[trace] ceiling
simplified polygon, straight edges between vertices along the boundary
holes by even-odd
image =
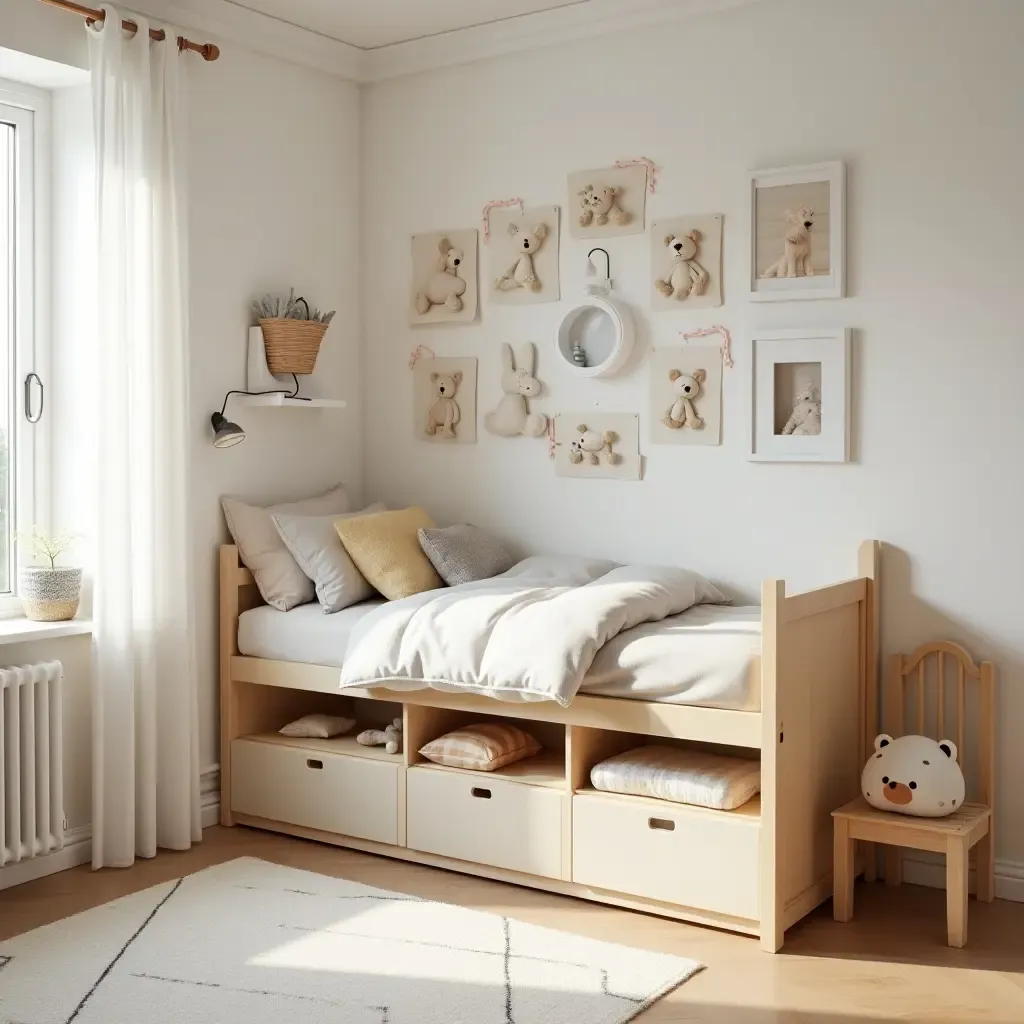
[[[363,49],[374,49],[477,26],[496,23],[543,11],[588,5],[592,0],[228,0],[232,5],[270,16],[284,22]]]

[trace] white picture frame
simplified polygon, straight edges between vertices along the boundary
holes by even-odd
[[[850,427],[851,333],[849,329],[800,329],[756,332],[751,338],[746,362],[751,403],[749,424],[750,460],[761,462],[804,462],[847,463],[850,458]],[[820,391],[820,433],[808,437],[781,433],[793,411],[792,397],[806,382],[817,383]]]
[[[787,301],[841,298],[845,296],[845,255],[846,243],[845,220],[845,165],[841,160],[806,165],[749,172],[749,298],[753,301]],[[815,213],[806,232],[812,276],[806,276],[798,270],[799,276],[773,276],[773,265],[802,250],[791,245],[786,233],[792,229],[801,230],[798,214],[803,206]]]

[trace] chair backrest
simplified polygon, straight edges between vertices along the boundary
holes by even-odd
[[[935,740],[952,739],[957,745],[957,759],[966,775],[966,734],[968,723],[968,683],[978,685],[977,739],[971,750],[976,753],[978,769],[977,784],[979,801],[992,807],[994,800],[995,770],[995,668],[992,662],[975,663],[968,652],[960,645],[948,640],[921,645],[911,655],[895,654],[890,656],[885,688],[885,729],[895,736],[911,733],[932,736]]]

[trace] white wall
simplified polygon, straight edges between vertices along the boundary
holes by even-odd
[[[193,448],[193,493],[202,765],[218,761],[216,741],[217,693],[216,543],[227,539],[218,497],[233,493],[259,500],[307,496],[344,481],[358,498],[362,473],[359,327],[359,99],[357,86],[225,43],[217,63],[196,63],[191,69],[190,227]],[[245,343],[252,299],[267,291],[286,290],[291,285],[321,308],[339,311],[326,336],[308,392],[349,400],[344,412],[228,407],[228,413],[248,431],[246,442],[221,451],[210,445],[209,414],[219,409],[226,389],[244,388]]]
[[[858,541],[875,536],[887,542],[883,604],[885,647],[897,651],[929,638],[952,637],[1001,665],[999,856],[1024,863],[1024,804],[1017,737],[1024,725],[1024,536],[1019,529],[1024,418],[1019,410],[1024,347],[1019,305],[1024,192],[1021,188],[1024,6],[1012,0],[779,0],[680,22],[374,85],[366,90],[364,139],[366,307],[365,447],[367,495],[394,504],[421,502],[440,520],[468,520],[509,533],[528,547],[690,564],[755,600],[760,578],[781,575],[800,588],[851,574]],[[706,314],[649,313],[647,238],[607,239],[620,292],[640,311],[642,344],[673,345],[678,330],[721,320],[741,339],[750,327],[833,325],[855,327],[855,462],[847,466],[753,465],[745,460],[744,348],[726,377],[723,448],[680,448],[647,443],[647,363],[614,382],[577,383],[561,376],[550,355],[552,329],[581,285],[586,244],[562,240],[562,303],[515,309],[487,306],[479,324],[414,330],[406,326],[410,232],[475,226],[487,199],[522,194],[530,204],[565,203],[566,174],[642,153],[664,167],[649,214],[724,213],[726,307]],[[499,440],[481,431],[478,445],[444,448],[414,441],[408,351],[423,342],[442,355],[480,356],[480,413],[498,401],[498,342],[537,341],[550,396],[539,409],[639,411],[646,470],[643,483],[556,479],[542,440]],[[839,158],[849,161],[849,296],[847,300],[754,306],[744,301],[748,169]]]
[[[304,496],[345,481],[358,498],[362,471],[359,344],[359,92],[351,83],[219,40],[223,56],[213,64],[183,55],[189,79],[190,229],[192,374],[192,477],[198,672],[202,767],[217,763],[216,545],[226,538],[219,503],[221,494],[237,494],[258,500]],[[50,397],[55,429],[55,516],[63,526],[89,533],[82,511],[88,504],[89,473],[76,442],[82,402],[98,400],[89,383],[97,378],[82,355],[86,345],[88,264],[81,263],[91,191],[88,179],[90,101],[84,90],[59,90],[53,110],[64,146],[56,171],[58,304],[55,313],[56,364]],[[221,452],[211,447],[209,420],[229,388],[245,388],[245,345],[251,300],[265,291],[286,290],[292,284],[320,307],[338,309],[307,392],[348,398],[350,408],[341,412],[227,409],[249,432],[245,444]],[[86,38],[81,20],[30,0],[17,0],[0,25],[0,45],[78,67],[87,67]],[[67,708],[68,732],[76,775],[68,800],[72,825],[88,821],[89,687],[87,655],[75,657],[75,702]],[[99,400],[118,400],[99,391]]]

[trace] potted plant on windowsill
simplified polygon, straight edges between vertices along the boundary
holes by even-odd
[[[32,621],[64,621],[73,619],[78,610],[83,572],[81,568],[55,566],[56,560],[73,546],[76,536],[66,532],[50,534],[35,526],[25,539],[30,542],[34,556],[44,564],[21,567],[19,575],[19,595],[22,600],[25,616]]]

